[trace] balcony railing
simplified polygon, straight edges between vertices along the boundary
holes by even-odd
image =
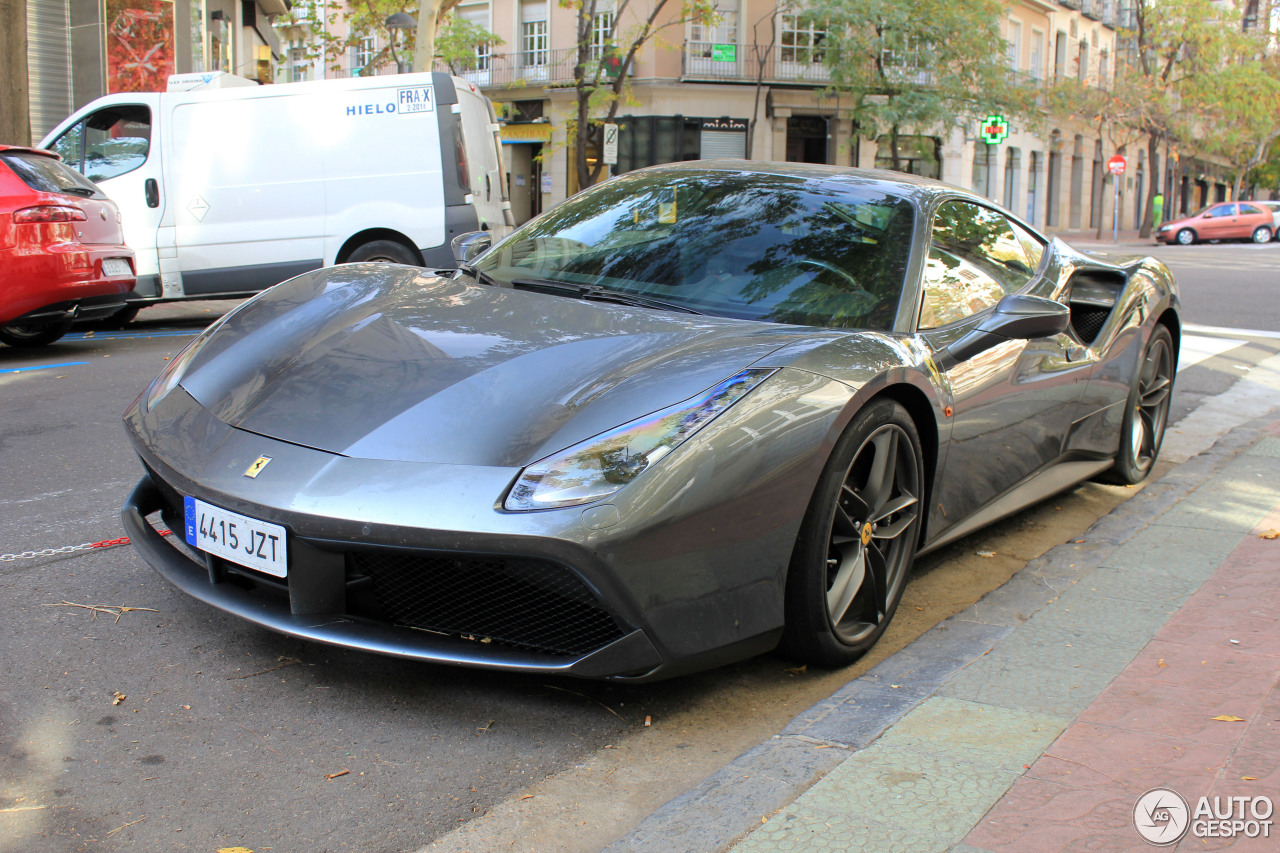
[[[574,71],[578,61],[578,49],[573,48],[490,55],[479,67],[453,69],[457,75],[482,87],[513,88],[523,86],[556,87],[571,86],[575,81]],[[596,69],[594,61],[587,68],[587,80],[594,77]],[[448,66],[437,64],[436,71],[451,71]],[[602,79],[608,79],[608,69]]]
[[[753,82],[761,76],[761,64],[763,63],[763,81],[768,82],[811,83],[825,86],[830,77],[829,70],[824,63],[821,49],[812,47],[753,45],[729,45],[707,42],[686,42],[683,51],[683,79],[705,81]]]

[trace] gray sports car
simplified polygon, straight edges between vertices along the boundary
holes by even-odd
[[[901,174],[721,160],[643,169],[584,191],[491,246],[483,233],[455,239],[460,271],[450,276],[398,265],[355,264],[323,269],[280,284],[228,313],[170,362],[124,417],[147,473],[123,509],[124,524],[143,557],[186,593],[274,631],[342,646],[449,664],[631,680],[658,679],[747,657],[779,646],[814,664],[843,665],[872,647],[892,618],[914,557],[1090,477],[1134,483],[1150,472],[1165,429],[1180,334],[1177,291],[1167,268],[1149,257],[1114,263],[1074,251],[967,191]]]

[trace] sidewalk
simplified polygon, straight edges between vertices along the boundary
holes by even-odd
[[[1059,546],[1037,559],[1006,584],[796,718],[783,732],[740,757],[698,787],[666,805],[608,851],[830,851],[1097,851],[1150,849],[1135,826],[1135,805],[1144,792],[1165,787],[1186,801],[1181,812],[1165,792],[1144,800],[1144,824],[1152,835],[1189,828],[1177,849],[1280,850],[1280,814],[1268,815],[1261,801],[1228,801],[1226,797],[1280,796],[1280,539],[1262,538],[1280,527],[1280,409],[1269,414],[1231,432],[1202,454],[1191,448],[1187,460],[1094,525],[1082,539]],[[1271,838],[1243,837],[1263,824],[1194,823],[1195,811],[1214,805],[1253,817],[1271,819]],[[1207,829],[1239,837],[1201,838]]]

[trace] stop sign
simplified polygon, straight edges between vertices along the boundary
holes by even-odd
[[[1126,168],[1126,161],[1124,157],[1120,155],[1115,155],[1108,160],[1107,164],[1107,168],[1110,173],[1117,176],[1123,174]]]

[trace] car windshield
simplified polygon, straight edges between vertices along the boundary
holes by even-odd
[[[853,178],[819,179],[713,170],[684,170],[677,172],[641,172],[608,181],[573,198],[519,229],[477,261],[474,267],[504,285],[532,286],[562,283],[643,297],[694,311],[728,317],[824,327],[889,329],[902,293],[914,223],[914,205],[873,181]]]

